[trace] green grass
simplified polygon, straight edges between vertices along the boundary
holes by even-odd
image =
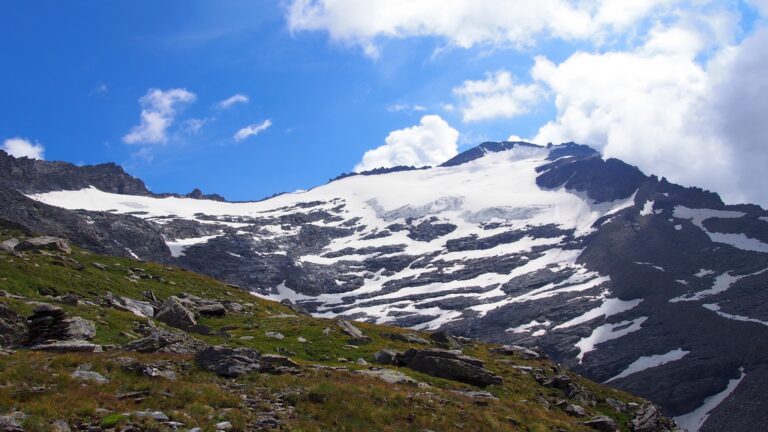
[[[39,253],[25,253],[23,257],[0,252],[0,289],[24,299],[0,297],[0,301],[21,315],[28,316],[34,307],[33,301],[54,302],[42,293],[75,294],[96,304],[106,292],[142,300],[142,291],[151,290],[161,299],[184,292],[206,298],[233,301],[245,306],[242,314],[227,313],[224,317],[199,319],[200,323],[216,329],[232,325],[231,337],[195,335],[207,343],[254,348],[263,353],[286,354],[303,366],[300,375],[252,374],[237,380],[249,397],[256,400],[260,408],[252,411],[245,408],[240,395],[230,390],[227,381],[196,367],[190,356],[112,352],[93,354],[57,354],[20,351],[0,358],[0,415],[18,410],[30,415],[25,425],[27,431],[47,431],[51,421],[64,418],[72,425],[87,421],[107,427],[127,421],[123,414],[143,410],[161,410],[174,420],[209,431],[217,421],[231,421],[238,431],[255,420],[260,412],[278,401],[294,407],[294,413],[281,419],[290,431],[412,431],[430,430],[550,431],[558,427],[568,431],[590,430],[555,407],[547,411],[537,400],[541,396],[553,400],[564,398],[560,391],[540,386],[532,377],[502,362],[511,359],[516,364],[551,371],[552,363],[545,360],[527,360],[490,353],[490,345],[478,343],[463,347],[466,354],[485,360],[486,366],[505,379],[503,384],[487,388],[500,400],[479,404],[450,390],[478,390],[474,387],[399,368],[414,379],[430,385],[426,389],[407,385],[392,385],[347,371],[316,370],[310,365],[343,366],[352,370],[365,368],[354,363],[360,357],[371,363],[373,353],[385,347],[403,351],[413,345],[381,337],[382,333],[406,333],[406,329],[363,323],[355,324],[373,339],[371,343],[354,348],[347,346],[347,338],[332,320],[300,316],[279,319],[276,315],[294,313],[279,303],[265,300],[201,275],[163,265],[95,255],[77,248],[69,257],[86,266],[82,269],[57,264],[58,258]],[[121,345],[133,339],[125,334],[147,320],[112,308],[82,304],[77,306],[59,305],[69,314],[95,321],[97,329],[95,342],[106,345]],[[170,381],[124,372],[113,358],[128,355],[146,362],[169,361],[176,365],[178,380]],[[639,403],[643,400],[578,377],[579,383],[590,390],[600,403],[595,407],[586,407],[590,415],[606,414],[619,420],[623,431],[628,429],[628,419],[604,403],[606,397]],[[94,370],[110,378],[109,385],[82,384],[69,375],[82,363],[90,363]],[[139,267],[158,279],[127,280],[127,268]],[[117,393],[148,391],[147,397],[139,402],[117,399]],[[286,339],[278,340],[265,336],[268,331],[283,333]],[[149,420],[142,420],[148,431],[160,427]],[[0,240],[18,234],[0,230]],[[94,261],[108,266],[107,270],[96,269]],[[240,336],[251,336],[252,340],[240,340]],[[350,363],[336,361],[345,357]],[[298,342],[299,335],[308,341]]]

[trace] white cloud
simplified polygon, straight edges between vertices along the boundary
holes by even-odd
[[[385,144],[365,153],[360,163],[355,166],[354,171],[359,172],[382,167],[437,165],[449,159],[457,154],[457,142],[460,134],[438,115],[426,115],[421,118],[420,124],[415,126],[390,132],[385,140]]]
[[[142,108],[141,115],[141,123],[131,129],[129,133],[123,137],[123,142],[130,144],[162,144],[167,142],[167,129],[173,124],[179,107],[195,101],[196,95],[184,89],[171,89],[167,90],[151,89],[139,101]]]
[[[38,143],[33,143],[28,140],[18,137],[10,138],[5,140],[0,148],[8,154],[17,158],[26,157],[34,159],[44,160],[44,147]]]
[[[369,57],[379,56],[378,38],[401,38],[417,36],[432,36],[446,39],[450,45],[467,48],[482,44],[519,47],[532,46],[540,36],[569,40],[600,39],[608,32],[625,31],[663,5],[671,5],[681,0],[540,0],[528,2],[516,0],[387,0],[292,0],[287,9],[287,20],[291,31],[326,31],[332,40],[360,45]]]
[[[466,81],[459,87],[453,90],[454,94],[464,101],[461,109],[464,121],[467,122],[499,118],[511,118],[528,112],[532,106],[539,102],[544,93],[537,84],[516,84],[512,76],[508,71],[500,70],[493,74],[487,74],[486,80],[474,81],[470,80]]]
[[[416,104],[410,105],[412,104],[405,104],[399,103],[397,104],[392,104],[387,106],[387,111],[392,112],[422,112],[427,110],[427,108],[421,105]]]
[[[573,141],[594,145],[609,157],[615,157],[637,165],[646,172],[661,175],[681,184],[700,186],[718,192],[729,202],[745,201],[768,204],[768,191],[754,176],[768,165],[768,126],[764,120],[768,107],[768,77],[764,72],[768,66],[768,30],[761,29],[738,45],[723,44],[727,20],[718,22],[709,20],[701,28],[685,24],[651,30],[645,44],[635,49],[621,52],[591,53],[577,52],[558,65],[543,57],[538,57],[531,72],[533,77],[553,93],[557,117],[541,127],[534,139],[538,143]],[[702,63],[697,57],[707,51],[713,52],[709,61]]]
[[[216,107],[221,110],[225,110],[231,107],[236,104],[241,103],[248,103],[250,99],[247,95],[241,94],[236,94],[232,96],[217,103]]]
[[[272,124],[271,120],[268,119],[259,124],[252,124],[238,130],[234,137],[235,141],[241,141],[251,136],[255,136],[268,129]]]

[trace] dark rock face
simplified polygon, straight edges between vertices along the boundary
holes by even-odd
[[[259,370],[261,366],[259,362],[260,355],[258,351],[246,348],[233,349],[224,347],[212,346],[204,349],[197,353],[195,359],[198,365],[203,368],[224,377],[233,378]]]
[[[138,195],[151,195],[142,181],[128,174],[120,167],[113,163],[80,167],[64,162],[53,162],[24,158],[15,158],[0,150],[0,185],[28,193],[45,192],[59,190],[78,190],[93,186],[102,191],[121,194]]]
[[[537,184],[543,188],[554,189],[563,186],[568,189],[585,192],[589,197],[598,202],[606,202],[629,196],[648,178],[637,168],[616,159],[603,160],[598,154],[593,157],[582,159],[561,159],[540,167],[541,173],[537,178]]]
[[[458,352],[433,349],[410,349],[404,353],[396,356],[396,363],[417,371],[438,377],[462,382],[481,387],[502,383],[502,379],[485,368],[483,362],[472,357],[462,355]]]

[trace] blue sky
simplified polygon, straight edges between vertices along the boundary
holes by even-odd
[[[687,158],[695,151],[674,138],[650,152],[644,143],[687,132],[664,130],[646,136],[643,123],[635,124],[615,113],[633,113],[634,107],[619,106],[600,83],[617,78],[608,76],[583,85],[594,85],[595,101],[580,95],[579,75],[594,68],[623,77],[622,65],[636,62],[655,74],[663,64],[691,69],[685,78],[660,76],[648,85],[672,81],[686,93],[734,70],[736,59],[714,72],[711,60],[742,47],[749,38],[759,36],[761,3],[725,2],[673,2],[632,16],[625,10],[583,27],[569,29],[575,18],[550,26],[540,25],[550,12],[497,22],[472,12],[468,1],[453,18],[441,18],[437,1],[433,11],[400,14],[413,3],[370,2],[377,7],[353,8],[341,1],[109,1],[25,1],[4,1],[0,6],[0,50],[5,60],[0,72],[0,141],[18,139],[44,148],[44,159],[86,164],[116,161],[157,191],[186,192],[196,187],[237,200],[256,199],[278,192],[312,187],[352,168],[405,161],[422,165],[488,140],[503,140],[513,135],[540,141],[580,141],[674,179],[697,185],[711,166],[684,173],[668,160]],[[127,138],[140,125],[142,108],[163,118],[162,139],[139,135]],[[740,165],[732,156],[731,138],[725,133],[706,149],[721,152],[728,165],[716,168],[733,173]],[[157,101],[186,92],[165,111],[144,98],[153,88],[160,91]],[[703,185],[728,194],[739,188],[739,177]],[[685,30],[657,39],[670,48],[646,50],[658,32],[678,29]],[[626,86],[628,96],[656,92],[633,88],[637,81],[616,83],[618,93]],[[488,34],[466,31],[470,20],[481,29],[494,26],[511,31]],[[216,104],[237,94],[249,99],[223,110]],[[264,129],[239,141],[234,134],[251,124]],[[763,200],[759,191],[733,199]],[[365,153],[385,144],[389,145],[362,162]],[[657,106],[664,98],[641,104],[639,108]],[[682,118],[702,116],[685,111],[677,114]],[[587,119],[575,124],[573,110]],[[579,71],[579,54],[589,58]],[[384,15],[387,3],[399,11]],[[609,16],[590,8],[591,17]],[[659,124],[650,114],[645,123]],[[382,27],[371,29],[370,18]],[[701,90],[707,98],[714,90]]]

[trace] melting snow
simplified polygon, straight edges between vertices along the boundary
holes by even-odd
[[[178,239],[171,241],[166,240],[166,243],[173,257],[178,257],[184,254],[184,250],[190,246],[205,243],[212,239],[221,236],[219,235],[213,235],[209,236],[206,236],[194,238]]]
[[[669,300],[670,303],[674,303],[684,301],[697,301],[707,297],[721,293],[727,290],[741,279],[762,274],[768,271],[768,268],[748,275],[734,276],[727,272],[716,277],[711,288],[706,290],[701,291],[676,297]]]
[[[604,382],[607,383],[618,379],[623,378],[638,372],[663,365],[673,361],[679,360],[686,356],[690,352],[679,348],[662,354],[647,356],[642,356],[630,364],[619,374]]]
[[[617,298],[604,299],[606,300],[598,307],[590,310],[578,317],[572,319],[555,327],[554,330],[568,328],[576,326],[602,316],[606,317],[606,318],[632,309],[642,302],[644,299],[638,299],[625,301]]]
[[[580,351],[577,358],[581,364],[584,355],[591,351],[593,351],[598,344],[619,338],[636,331],[640,330],[642,323],[646,321],[648,317],[640,317],[633,320],[629,320],[616,323],[607,323],[595,328],[589,336],[580,340],[575,345]]]
[[[746,213],[738,211],[726,211],[707,209],[693,209],[682,206],[676,206],[674,210],[674,216],[678,218],[687,219],[691,220],[693,224],[703,230],[710,238],[714,242],[727,244],[739,249],[750,251],[768,253],[768,244],[762,242],[756,239],[748,237],[744,234],[723,233],[711,232],[707,230],[703,223],[706,220],[712,218],[736,218],[743,217]]]
[[[642,210],[640,212],[640,216],[647,216],[652,214],[654,205],[654,201],[652,200],[648,200],[650,201],[646,201],[644,205]]]
[[[711,412],[731,394],[735,390],[746,375],[742,366],[739,370],[740,374],[738,378],[731,379],[724,390],[716,394],[710,396],[705,399],[700,407],[690,413],[680,416],[674,418],[678,425],[690,432],[698,432],[701,427],[707,420]]]
[[[763,325],[768,326],[768,322],[757,319],[744,316],[729,314],[721,311],[719,304],[703,304],[702,306],[705,308],[715,312],[720,316],[729,319],[738,321],[758,323]]]
[[[547,320],[540,322],[537,320],[533,320],[530,322],[513,328],[509,328],[505,330],[506,332],[517,333],[525,333],[530,332],[533,328],[540,327],[546,327],[551,325],[551,321]]]

